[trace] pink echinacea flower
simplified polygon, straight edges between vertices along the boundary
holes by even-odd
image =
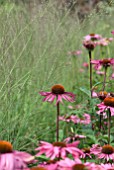
[[[109,67],[110,65],[114,65],[114,58],[106,58],[108,59],[96,60],[92,60],[91,63],[94,64],[95,64],[96,70],[100,70],[98,69],[101,68],[101,66],[105,67]]]
[[[94,41],[99,40],[103,37],[101,35],[92,33],[87,35],[83,38],[87,41],[91,41],[89,40]]]
[[[56,99],[56,105],[61,102],[62,103],[63,103],[62,99],[63,99],[70,102],[74,102],[75,100],[75,94],[74,94],[70,92],[66,92],[63,86],[59,84],[57,84],[53,86],[52,85],[51,92],[42,92],[44,91],[40,92],[39,92],[41,96],[45,96],[46,97],[42,100],[45,102],[46,101],[51,102],[55,101],[53,100]]]
[[[111,116],[114,116],[114,97],[108,96],[110,97],[106,97],[103,101],[103,102],[97,105],[99,109],[98,113],[97,111],[98,115],[100,113],[102,113],[108,110],[109,109],[111,113]]]
[[[39,151],[36,155],[37,156],[44,154],[46,155],[46,157],[50,158],[52,160],[56,158],[63,158],[63,159],[67,157],[68,154],[71,154],[74,158],[78,158],[81,155],[83,155],[83,152],[78,148],[77,147],[78,143],[79,145],[79,141],[74,142],[69,144],[67,144],[64,142],[53,142],[52,144],[47,142],[41,141],[39,147],[34,150]]]
[[[97,145],[96,144],[96,148],[94,145],[91,149],[91,154],[92,154],[96,155],[99,159],[103,159],[108,160],[106,161],[113,160],[114,162],[114,149],[111,145],[107,144],[103,146],[102,147]]]
[[[27,168],[27,164],[32,163],[34,159],[35,158],[31,155],[25,152],[24,152],[13,150],[13,148],[10,142],[6,141],[0,140],[0,170],[14,170],[25,169]]]
[[[71,135],[65,139],[64,140],[65,143],[70,143],[76,141],[80,139],[85,139],[87,137],[83,135],[79,135],[77,134],[71,133]]]
[[[65,160],[60,160],[58,164],[60,165],[60,170],[96,170],[95,164],[93,163],[88,163],[90,162],[84,163],[83,164],[80,160],[76,159],[78,160],[72,160],[68,158],[63,159]]]

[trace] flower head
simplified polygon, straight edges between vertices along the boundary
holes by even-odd
[[[73,142],[77,140],[86,138],[87,137],[83,135],[79,135],[77,134],[71,133],[70,136],[65,139],[64,140],[65,143],[69,143]]]
[[[99,98],[102,102],[106,97],[110,96],[110,93],[106,92],[107,91],[103,91],[97,92],[93,91],[93,95],[92,93],[93,98]]]
[[[111,145],[107,144],[101,147],[99,146],[100,147],[95,147],[91,148],[91,153],[92,153],[98,157],[100,159],[106,159],[107,161],[112,160],[114,160],[114,149]]]
[[[74,160],[68,159],[70,158],[66,158],[63,160],[59,161],[59,163],[57,164],[59,164],[61,168],[59,169],[61,170],[65,169],[66,170],[96,170],[94,167],[93,162],[92,164],[87,162],[88,163],[83,163],[79,160],[78,159]]]
[[[46,97],[42,100],[44,101],[53,102],[55,98],[56,100],[56,104],[61,103],[59,102],[63,103],[62,99],[63,99],[70,102],[74,102],[75,100],[75,94],[74,94],[70,92],[66,92],[64,88],[65,87],[59,84],[57,84],[53,86],[52,85],[51,92],[39,92],[40,94],[41,95]]]
[[[40,144],[41,145],[37,148],[35,149],[38,151],[40,151],[35,155],[38,156],[42,154],[43,154],[47,155],[45,156],[51,159],[52,160],[56,158],[63,158],[63,159],[69,154],[73,154],[71,155],[75,158],[77,158],[81,155],[83,155],[83,152],[78,148],[77,147],[78,143],[79,145],[79,141],[74,142],[69,144],[67,144],[64,142],[53,142],[52,144],[47,142],[41,141]]]
[[[34,159],[34,157],[29,154],[25,152],[22,152],[13,150],[13,147],[10,142],[1,140],[0,143],[0,170],[12,170],[16,169],[14,170],[25,168],[27,168],[27,164],[33,161]]]
[[[108,46],[111,41],[112,43],[113,39],[114,38],[101,38],[97,43],[97,45],[104,46]]]
[[[96,60],[92,60],[91,63],[94,64],[95,64],[95,69],[98,70],[99,70],[100,67],[101,69],[101,65],[102,66],[106,68],[112,65],[114,65],[114,58],[106,58],[108,59]]]
[[[103,101],[103,102],[97,105],[99,109],[98,113],[97,111],[98,114],[102,112],[102,113],[106,111],[108,108],[110,110],[111,114],[111,116],[114,116],[114,97],[108,96],[110,97],[106,97]]]
[[[75,124],[80,122],[80,118],[78,116],[74,115],[66,116],[68,115],[64,116],[59,116],[59,120],[61,120],[67,122],[71,122],[75,123]]]
[[[92,33],[90,34],[85,36],[84,39],[87,41],[91,41],[89,40],[94,41],[99,40],[103,37],[101,35]]]
[[[96,42],[92,41],[90,41],[84,40],[83,42],[83,46],[89,51],[93,51],[96,46]]]

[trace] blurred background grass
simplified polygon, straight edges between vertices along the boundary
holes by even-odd
[[[56,109],[54,104],[42,103],[42,97],[37,93],[42,90],[49,91],[52,85],[60,83],[65,86],[66,91],[71,91],[77,94],[76,103],[85,102],[87,96],[78,89],[81,87],[85,87],[89,90],[89,84],[88,71],[80,72],[83,62],[88,62],[88,53],[82,46],[83,36],[94,32],[102,35],[105,37],[111,37],[111,32],[114,27],[113,17],[114,13],[114,6],[102,3],[98,12],[93,8],[89,14],[81,21],[76,12],[72,14],[70,10],[65,8],[64,12],[55,7],[55,3],[52,0],[45,4],[40,5],[38,9],[34,8],[30,10],[26,3],[24,6],[23,3],[5,2],[4,3],[0,7],[0,49],[1,53],[0,60],[0,109],[0,131],[1,139],[12,141],[15,149],[32,151],[37,141],[41,139],[53,141],[55,134],[55,129]],[[69,51],[74,51],[77,50],[81,50],[83,51],[82,55],[75,58],[75,76],[73,73],[72,56],[67,55]],[[68,113],[67,103],[63,106],[61,106],[61,113],[64,114]],[[114,47],[113,49],[113,42],[110,46],[110,55],[113,59]],[[96,49],[95,54],[96,58],[99,58],[99,49]]]

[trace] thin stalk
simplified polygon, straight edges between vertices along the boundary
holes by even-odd
[[[101,132],[102,123],[103,113],[100,113],[99,124],[99,131]]]
[[[103,92],[105,90],[106,78],[107,71],[107,67],[105,67],[104,76],[104,78],[102,90]]]
[[[56,140],[58,143],[59,139],[59,120],[60,110],[59,103],[57,103],[57,115],[56,128]]]
[[[108,144],[110,144],[110,132],[111,120],[111,113],[109,108],[108,111]]]
[[[89,59],[90,71],[90,85],[91,97],[92,99],[92,67],[91,60],[92,58],[91,51],[89,51]]]

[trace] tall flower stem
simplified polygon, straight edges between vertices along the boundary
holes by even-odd
[[[56,140],[58,143],[59,139],[59,120],[60,110],[60,106],[58,102],[57,104],[57,115],[56,128]]]
[[[106,78],[107,71],[107,67],[105,67],[104,76],[104,78],[102,90],[103,92],[105,90]]]
[[[99,131],[101,132],[102,123],[103,113],[100,113],[99,124]]]
[[[108,111],[108,144],[110,144],[110,132],[111,120],[111,113],[109,108]]]
[[[91,61],[92,57],[92,53],[93,52],[89,51],[89,59],[90,71],[90,85],[91,97],[92,99],[92,66]]]

